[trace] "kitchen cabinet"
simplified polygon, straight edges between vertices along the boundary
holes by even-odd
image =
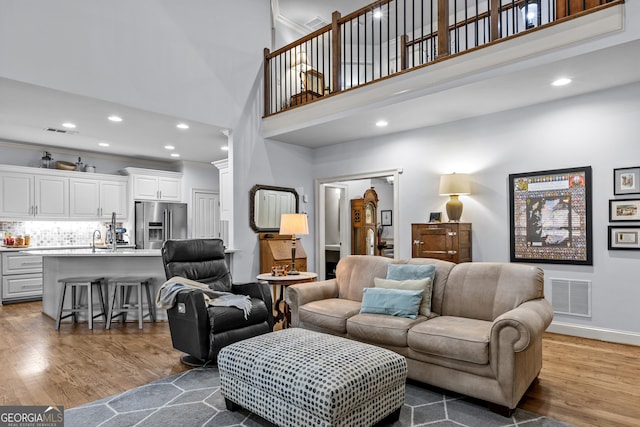
[[[115,177],[112,179],[70,179],[70,218],[103,219],[110,219],[112,212],[116,212],[117,217],[120,219],[126,218],[128,213],[127,182],[127,178],[123,177]]]
[[[468,262],[472,261],[472,252],[471,223],[428,223],[424,224],[411,224],[412,243],[412,257],[417,258],[432,258],[439,259],[456,263]]]
[[[4,252],[2,255],[2,302],[8,302],[21,300],[38,299],[42,297],[43,287],[43,276],[42,272],[43,266],[42,256],[16,252]]]
[[[132,195],[134,200],[152,200],[178,202],[182,202],[182,173],[134,168],[126,168],[124,172],[131,176],[132,182]]]
[[[55,219],[67,218],[69,214],[69,178],[54,175],[16,172],[3,172],[0,176],[2,191],[0,197],[0,217],[7,218],[24,218]]]

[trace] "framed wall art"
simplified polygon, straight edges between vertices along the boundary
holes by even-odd
[[[592,257],[591,166],[515,174],[509,175],[510,211],[510,262],[529,262],[563,264],[593,265]]]
[[[640,166],[635,167],[623,168],[614,169],[614,195],[640,194]]]
[[[614,200],[609,200],[609,221],[613,222],[622,221],[640,221],[640,199],[616,199]]]
[[[384,226],[392,226],[392,211],[390,210],[381,210],[381,225]]]
[[[608,250],[640,250],[640,226],[608,226]]]

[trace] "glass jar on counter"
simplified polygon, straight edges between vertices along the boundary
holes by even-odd
[[[26,246],[30,246],[31,240],[31,239],[30,235],[24,235],[24,245]]]
[[[24,246],[24,237],[21,235],[17,235],[15,238],[14,245],[17,246]]]

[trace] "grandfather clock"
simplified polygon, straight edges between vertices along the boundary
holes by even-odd
[[[365,191],[363,198],[353,199],[351,201],[351,253],[355,255],[375,255],[377,230],[377,215],[378,197],[373,187]]]

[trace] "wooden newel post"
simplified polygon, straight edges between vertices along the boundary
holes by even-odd
[[[403,34],[400,38],[400,65],[399,70],[405,70],[407,67],[407,61],[406,54],[407,50],[408,36]]]
[[[270,52],[269,48],[264,48],[264,71],[263,69],[264,76],[264,111],[263,113],[265,116],[271,114],[270,107],[271,96],[270,93],[270,69],[268,56]]]
[[[495,41],[500,38],[499,23],[499,16],[500,0],[491,0],[490,5],[490,41]]]
[[[449,22],[449,0],[438,0],[438,49],[437,56],[438,58],[450,55],[450,45]]]
[[[341,47],[341,29],[339,21],[342,15],[338,11],[334,11],[332,15],[332,38],[331,42],[332,52],[332,56],[331,60],[332,64],[330,91],[331,93],[340,91],[342,87],[341,74],[342,76],[341,67],[341,58],[342,54]]]

